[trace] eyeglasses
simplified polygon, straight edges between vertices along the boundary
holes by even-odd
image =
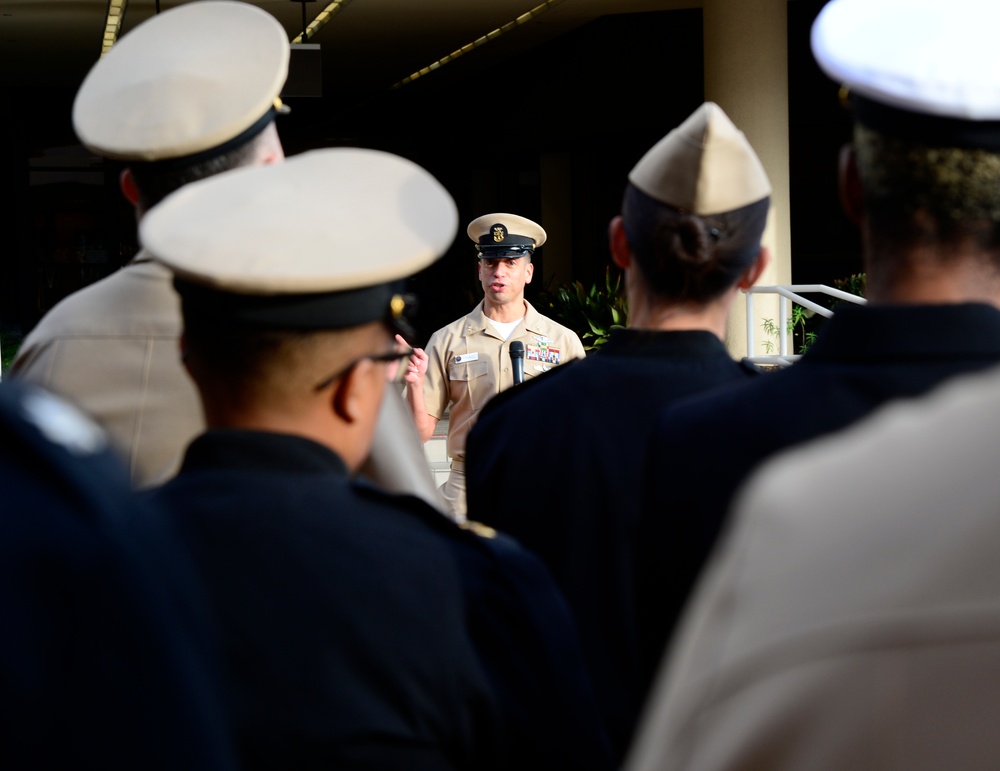
[[[366,360],[378,363],[394,363],[410,357],[414,351],[408,348],[404,351],[394,351],[381,354],[365,355],[352,360],[344,367],[322,381],[314,387],[314,392],[320,392],[345,375],[361,362]],[[397,367],[392,377],[387,378],[390,382],[394,382],[402,367]]]

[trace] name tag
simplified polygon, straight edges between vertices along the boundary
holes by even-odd
[[[477,361],[479,357],[478,352],[476,353],[472,353],[461,355],[455,356],[454,363],[458,364],[466,362]]]

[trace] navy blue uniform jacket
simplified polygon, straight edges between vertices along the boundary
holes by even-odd
[[[222,715],[223,693],[208,611],[199,603],[198,586],[185,552],[170,530],[155,522],[133,492],[123,463],[109,450],[101,432],[54,398],[34,388],[4,382],[0,387],[0,685],[0,769],[143,769],[223,771],[236,768],[235,755]]]
[[[560,598],[547,589],[547,576],[534,569],[532,558],[509,541],[485,538],[459,527],[416,497],[391,495],[351,477],[338,454],[308,439],[276,433],[211,430],[191,443],[179,475],[154,495],[170,507],[199,564],[221,624],[232,687],[232,712],[243,760],[247,768],[483,769],[532,766],[601,768],[602,735],[581,665],[574,667],[572,628],[560,625]]]
[[[653,672],[642,669],[638,657],[644,624],[636,614],[635,543],[646,438],[654,414],[676,399],[727,383],[744,381],[757,371],[735,362],[715,334],[705,331],[662,332],[617,330],[599,351],[499,395],[485,406],[467,441],[467,473],[469,515],[507,532],[543,559],[563,591],[577,621],[589,670],[619,758],[623,757]]]
[[[658,416],[648,451],[647,486],[642,544],[651,554],[643,563],[651,568],[640,580],[646,591],[642,599],[651,613],[657,612],[662,634],[669,634],[707,557],[722,528],[733,497],[751,470],[771,454],[812,438],[846,427],[892,399],[919,396],[953,376],[980,370],[1000,362],[1000,311],[982,303],[928,306],[849,306],[837,311],[820,332],[816,343],[800,360],[786,368],[743,385],[672,405]]]

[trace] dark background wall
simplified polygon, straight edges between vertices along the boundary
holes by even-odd
[[[860,241],[857,229],[843,213],[838,199],[837,167],[840,148],[851,139],[851,116],[839,101],[839,86],[824,75],[812,56],[809,43],[810,27],[826,0],[798,0],[788,4],[790,187],[790,220],[792,251],[792,277],[794,283],[826,283],[862,271]]]
[[[289,97],[292,113],[280,119],[279,128],[288,153],[341,144],[375,147],[406,156],[430,170],[455,196],[463,226],[446,257],[410,282],[421,298],[417,340],[467,311],[481,294],[464,223],[488,211],[511,211],[543,222],[543,164],[554,159],[569,173],[568,200],[559,207],[570,211],[570,240],[572,275],[558,277],[589,282],[603,276],[608,261],[606,238],[608,221],[617,213],[628,170],[652,144],[694,110],[703,100],[702,13],[699,9],[605,16],[543,46],[479,68],[445,68],[400,90],[319,98]],[[4,220],[5,244],[0,253],[0,322],[28,330],[59,297],[121,266],[136,249],[133,214],[116,189],[120,166],[91,156],[77,144],[70,124],[71,92],[0,94],[17,113],[0,128],[0,139],[9,150],[0,161],[0,192],[14,203]],[[789,56],[793,273],[795,282],[829,282],[860,269],[856,233],[838,210],[835,179],[837,150],[847,138],[849,120],[837,104],[837,89],[817,69],[808,50],[808,28],[822,2],[798,0],[789,4]],[[545,247],[537,254],[536,281],[528,289],[531,300],[543,289]],[[378,239],[378,223],[358,223]]]

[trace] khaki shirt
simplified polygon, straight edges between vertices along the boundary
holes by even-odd
[[[127,463],[133,484],[142,488],[163,482],[177,471],[184,448],[204,426],[197,392],[180,361],[178,340],[181,332],[180,300],[172,288],[172,274],[142,252],[127,267],[66,297],[48,312],[22,343],[11,370],[12,377],[39,384],[72,401],[104,427]]]
[[[160,484],[176,474],[188,443],[205,429],[198,391],[182,366],[178,349],[182,325],[179,297],[173,289],[171,272],[142,252],[127,266],[104,279],[71,294],[49,311],[21,344],[10,376],[38,384],[71,400],[103,426],[127,464],[133,485],[142,488]],[[416,494],[442,510],[447,507],[438,490],[407,406],[400,395],[387,391],[378,417],[371,453],[360,472],[391,492]]]
[[[526,301],[526,313],[507,341],[503,340],[484,314],[482,301],[471,313],[434,333],[427,344],[428,366],[424,384],[424,392],[428,414],[439,420],[450,410],[447,451],[452,460],[464,463],[466,438],[484,404],[497,393],[513,385],[512,366],[508,351],[510,341],[521,340],[525,347],[524,376],[526,381],[562,363],[585,356],[583,344],[573,331],[540,314]]]
[[[728,532],[700,579],[651,696],[627,771],[729,771],[752,768],[773,771],[935,771],[942,769],[993,771],[1000,757],[997,698],[1000,687],[1000,532],[1000,477],[995,470],[1000,451],[1000,374],[995,371],[957,378],[920,399],[900,399],[847,429],[776,455],[749,478],[729,515]]]

